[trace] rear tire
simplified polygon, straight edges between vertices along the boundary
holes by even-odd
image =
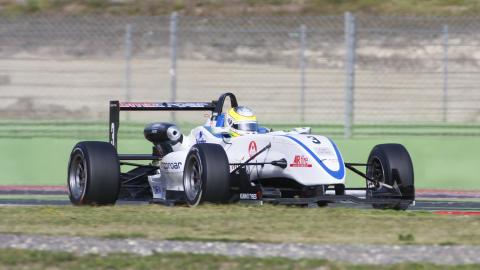
[[[404,146],[400,144],[382,144],[374,147],[371,152],[368,159],[368,164],[366,173],[367,177],[377,180],[380,182],[396,187],[401,193],[401,198],[400,202],[392,204],[372,204],[373,208],[380,209],[385,209],[406,210],[415,198],[414,175],[412,160],[408,152]],[[374,189],[378,189],[380,187],[369,184],[367,187],[367,198],[398,198],[398,196],[390,196],[383,194],[380,196],[375,194],[375,192],[369,192]]]
[[[109,142],[86,141],[76,144],[71,153],[68,168],[67,183],[70,201],[75,205],[106,205],[115,204],[120,188],[120,167],[116,150]]]
[[[203,202],[222,203],[227,203],[231,197],[230,190],[230,175],[228,158],[222,146],[215,144],[201,143],[193,146],[187,155],[183,177],[183,181],[186,200],[189,206],[195,206]]]

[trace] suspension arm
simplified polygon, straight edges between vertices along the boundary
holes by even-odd
[[[241,163],[231,163],[228,165],[235,166],[257,166],[270,165],[277,166],[284,169],[287,167],[287,161],[284,159],[279,159],[281,160],[276,160],[269,162],[259,162]]]
[[[230,173],[232,174],[236,172],[242,168],[243,167],[250,164],[249,162],[256,158],[258,156],[262,153],[271,148],[271,143],[270,143],[267,145],[243,163],[239,163],[237,168],[236,168]],[[236,165],[234,164],[229,164],[232,165]]]
[[[364,178],[368,181],[384,186],[391,189],[394,189],[394,187],[392,186],[379,181],[380,180],[373,179],[369,177],[367,177],[367,175],[354,167],[355,166],[369,166],[369,164],[353,163],[345,163],[345,167],[347,168],[358,175]]]

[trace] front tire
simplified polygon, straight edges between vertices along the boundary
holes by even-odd
[[[185,163],[183,178],[184,189],[186,201],[189,206],[195,206],[203,202],[222,203],[227,203],[230,198],[230,175],[228,158],[222,146],[216,144],[202,143],[193,146],[187,155]]]
[[[86,141],[76,144],[71,153],[68,168],[67,184],[71,203],[75,205],[106,205],[115,204],[120,188],[120,167],[116,150],[109,142]]]
[[[368,164],[366,173],[367,177],[371,178],[394,187],[398,190],[400,196],[393,194],[389,196],[389,192],[377,192],[382,189],[380,186],[376,186],[371,183],[367,186],[367,198],[378,198],[391,199],[398,198],[400,199],[398,203],[385,204],[372,204],[373,208],[380,209],[385,209],[406,210],[415,199],[414,176],[413,166],[411,158],[408,152],[404,146],[400,144],[381,144],[374,147],[371,152],[368,159]]]

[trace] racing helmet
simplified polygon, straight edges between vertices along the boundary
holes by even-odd
[[[258,129],[258,125],[256,117],[251,109],[247,107],[243,106],[234,107],[229,109],[226,115],[226,128],[228,126],[230,135],[233,137],[239,136],[247,134],[253,134],[257,133]]]

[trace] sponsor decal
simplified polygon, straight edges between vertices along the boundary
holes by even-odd
[[[243,200],[256,200],[260,199],[260,192],[259,194],[255,193],[240,193],[239,196],[240,194],[240,199]]]
[[[192,102],[182,102],[184,103],[177,102],[169,103],[165,102],[161,103],[157,102],[121,102],[120,105],[123,108],[205,108],[211,105],[208,103],[196,102],[198,103]]]
[[[161,165],[164,170],[177,170],[181,168],[182,164],[182,162],[164,162],[166,163],[162,163]]]
[[[344,162],[338,149],[334,143],[330,140],[329,140],[335,152],[336,158],[335,158],[338,162],[340,166],[338,170],[334,171],[330,169],[323,162],[316,154],[312,152],[312,150],[300,141],[297,139],[291,136],[287,135],[282,135],[284,136],[295,142],[299,145],[312,156],[313,159],[329,174],[333,177],[339,180],[342,180],[345,176],[345,167]]]
[[[115,124],[113,123],[111,123],[111,130],[110,128],[111,136],[111,142],[110,142],[114,147],[115,145],[115,135],[114,137],[115,131]]]
[[[160,186],[155,185],[151,188],[153,189],[153,193],[156,194],[162,194],[162,190]]]
[[[199,143],[206,143],[206,140],[203,132],[201,131],[197,134],[196,138],[196,142]]]
[[[248,151],[250,157],[251,157],[257,153],[257,146],[255,141],[251,141],[249,144]]]
[[[295,155],[293,162],[290,165],[290,167],[312,167],[312,164],[308,162],[308,157],[301,155]]]
[[[317,150],[317,154],[319,154],[321,156],[334,156],[334,154],[331,150],[330,148],[326,147],[321,147]]]

